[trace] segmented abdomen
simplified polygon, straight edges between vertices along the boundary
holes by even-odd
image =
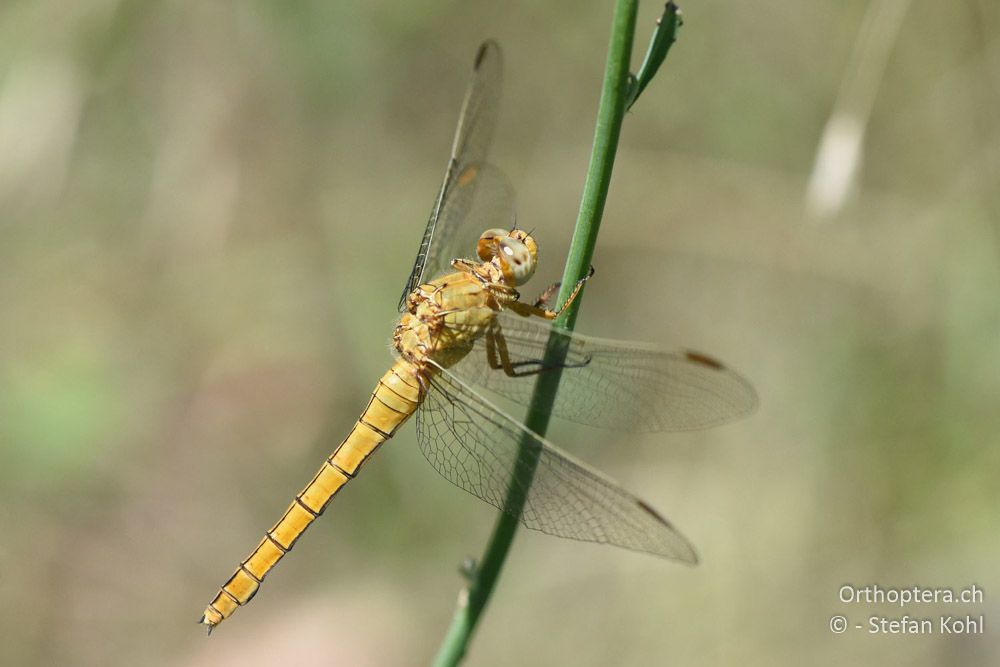
[[[282,517],[265,535],[263,540],[223,586],[217,596],[207,607],[201,620],[211,630],[252,599],[267,574],[292,547],[305,530],[325,509],[333,497],[358,471],[372,453],[384,442],[414,413],[423,396],[418,376],[420,372],[411,362],[401,359],[380,379],[365,410],[348,436],[325,462],[309,484],[297,495]]]

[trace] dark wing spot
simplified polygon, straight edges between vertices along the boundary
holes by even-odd
[[[494,45],[493,41],[489,40],[481,44],[476,55],[474,66],[474,70],[476,70],[480,67],[488,49]]]
[[[655,510],[643,500],[636,500],[638,506],[656,519],[665,526],[672,527],[670,523]]]
[[[477,70],[480,66],[485,55],[487,45],[484,43],[479,49],[476,56],[474,66],[474,70]]]
[[[717,370],[724,370],[724,366],[722,363],[711,357],[701,353],[689,350],[684,354],[689,361]]]

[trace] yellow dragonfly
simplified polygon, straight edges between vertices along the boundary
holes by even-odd
[[[584,281],[580,281],[566,302],[551,310],[546,305],[556,285],[532,303],[522,301],[517,289],[533,275],[539,255],[534,237],[514,224],[513,193],[504,175],[486,160],[498,108],[502,67],[499,47],[489,40],[480,47],[462,109],[450,160],[399,305],[400,316],[392,338],[397,360],[379,381],[352,430],[205,609],[201,621],[210,631],[253,598],[266,576],[374,452],[415,413],[418,446],[430,463],[450,482],[503,511],[515,513],[527,528],[566,538],[610,544],[692,563],[698,559],[687,539],[652,508],[601,473],[572,458],[495,405],[479,391],[483,389],[527,405],[536,375],[552,370],[542,362],[550,336],[556,336],[567,353],[552,414],[577,422],[624,431],[686,430],[719,424],[749,413],[757,403],[751,384],[707,355],[687,350],[666,351],[640,344],[598,339],[552,329],[549,323],[576,298]],[[516,472],[527,456],[538,463],[531,483],[523,482]],[[521,492],[523,505],[506,506],[511,484]],[[475,249],[477,259],[463,258]]]

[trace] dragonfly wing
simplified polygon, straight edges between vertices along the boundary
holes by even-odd
[[[441,369],[431,381],[431,387],[417,416],[418,442],[425,457],[449,481],[504,512],[517,516],[527,528],[565,538],[609,544],[692,563],[698,562],[691,544],[668,522],[643,502],[600,473],[573,459],[502,411],[446,370]],[[537,458],[537,467],[530,482],[518,473]],[[510,503],[511,492],[525,500],[520,513],[516,502]]]
[[[470,258],[477,262],[476,249],[479,237],[485,230],[494,228],[513,229],[516,220],[514,191],[507,176],[501,169],[490,163],[484,162],[467,165],[455,185],[446,210],[438,227],[438,236],[429,253],[424,272],[428,279],[453,271],[450,265],[452,258]]]
[[[748,381],[707,355],[687,350],[663,350],[637,343],[595,338],[552,329],[551,325],[503,311],[496,319],[497,335],[481,337],[476,343],[480,353],[474,351],[450,369],[465,380],[527,406],[533,390],[535,375],[510,376],[502,369],[494,369],[483,357],[493,345],[493,357],[497,362],[499,346],[503,345],[514,372],[524,373],[541,368],[550,332],[566,345],[568,353],[552,412],[559,417],[588,425],[635,432],[676,431],[698,429],[728,422],[750,413],[757,405],[756,394]]]
[[[436,199],[419,247],[416,259],[399,304],[399,310],[403,312],[408,294],[423,281],[424,276],[429,274],[430,264],[439,265],[441,260],[440,246],[467,217],[471,203],[482,179],[477,178],[479,166],[485,164],[497,119],[502,79],[502,58],[498,45],[491,40],[482,44],[476,56],[473,75],[464,100],[445,177]]]

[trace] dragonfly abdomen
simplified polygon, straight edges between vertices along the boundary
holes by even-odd
[[[321,514],[332,499],[360,469],[380,445],[394,435],[396,431],[414,412],[422,400],[423,395],[418,375],[421,371],[409,361],[401,359],[380,379],[364,411],[351,432],[324,463],[309,484],[297,495],[280,520],[266,533],[264,538],[224,585],[204,612],[201,622],[212,629],[253,598],[267,574],[291,548],[312,522]]]

